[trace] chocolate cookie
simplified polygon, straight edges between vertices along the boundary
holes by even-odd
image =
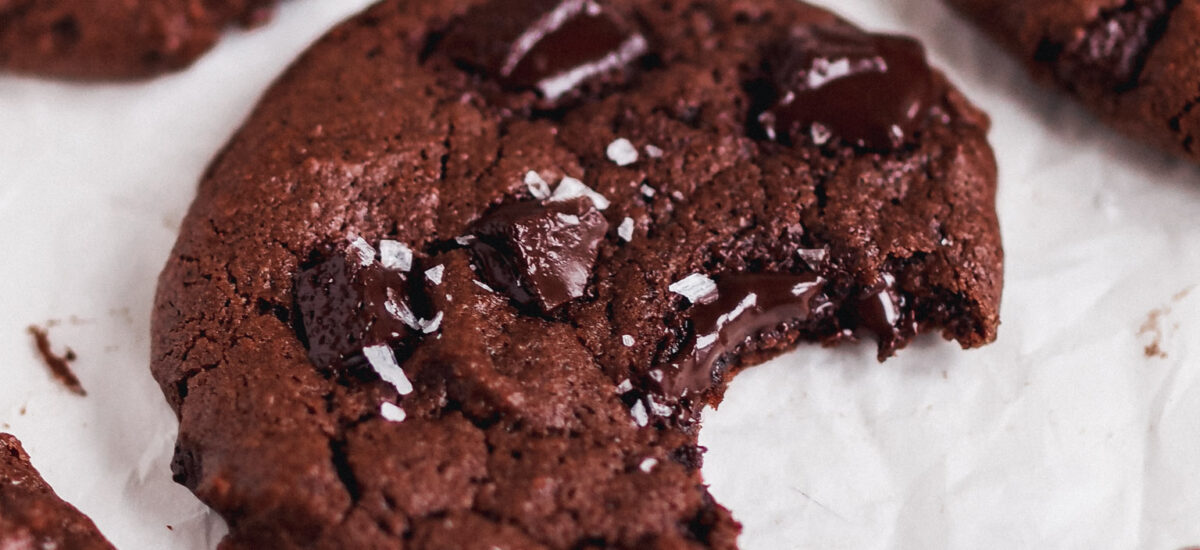
[[[1125,133],[1195,162],[1200,160],[1200,54],[1200,2],[1193,0],[946,0],[1020,58],[1040,80],[1058,85],[1080,100],[1111,125]]]
[[[876,337],[882,359],[920,333],[939,333],[973,347],[995,338],[1003,258],[994,207],[995,163],[985,137],[989,121],[925,63],[922,46],[907,38],[863,33],[825,11],[793,0],[608,0],[390,0],[338,27],[306,53],[273,87],[205,176],[159,285],[153,328],[153,372],[181,421],[175,477],[230,520],[229,548],[734,548],[739,526],[703,486],[697,419],[702,405],[719,402],[732,373],[805,342],[833,343]]]
[[[223,29],[231,24],[253,25],[264,21],[274,0],[37,0],[0,0],[0,69],[47,76],[88,79],[114,79],[144,77],[187,66],[212,46]]]
[[[71,505],[61,500],[33,467],[19,441],[9,434],[0,433],[0,549],[41,549],[56,548],[85,550],[113,548],[90,520]]]

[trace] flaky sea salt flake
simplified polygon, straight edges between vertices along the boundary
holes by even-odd
[[[654,145],[647,144],[644,149],[648,156],[655,159],[661,158],[665,152],[662,149]]]
[[[413,259],[413,252],[406,244],[392,240],[380,240],[379,250],[382,264],[384,268],[407,272],[411,270]]]
[[[635,228],[633,219],[627,216],[622,222],[617,229],[617,233],[620,238],[627,242],[631,242],[633,238]]]
[[[633,347],[635,344],[635,340],[633,336],[626,334],[621,337],[622,342],[624,346],[629,347]]]
[[[538,200],[543,200],[551,197],[551,191],[547,182],[536,171],[532,171],[527,172],[524,178],[524,182],[528,188],[531,195]]]
[[[571,177],[564,177],[549,200],[553,202],[565,201],[580,197],[588,197],[593,203],[598,210],[606,210],[611,204],[608,199],[579,180]]]
[[[413,387],[403,370],[399,365],[392,349],[387,345],[376,345],[363,348],[363,355],[382,380],[394,386],[400,395],[406,395],[412,393]]]
[[[444,316],[443,312],[439,312],[431,319],[421,321],[421,329],[424,334],[430,334],[436,331],[440,328]]]
[[[815,270],[821,268],[828,258],[829,254],[829,250],[821,247],[816,249],[799,249],[796,255],[811,268]]]
[[[706,298],[717,294],[717,287],[715,282],[707,276],[699,273],[694,273],[670,285],[668,289],[672,292],[683,296],[693,303],[699,303]]]
[[[641,184],[640,190],[643,196],[647,198],[652,198],[656,195],[657,191],[652,187],[646,184]]]
[[[657,402],[653,396],[647,396],[646,400],[649,404],[651,412],[657,416],[668,417],[672,415],[672,410],[669,406]]]
[[[406,418],[406,412],[398,406],[389,402],[385,402],[381,405],[380,414],[386,420],[392,422],[403,422]]]
[[[428,281],[435,285],[439,285],[442,283],[445,266],[440,264],[425,271],[425,276]]]
[[[358,257],[360,264],[365,267],[370,265],[374,262],[376,253],[375,249],[363,238],[356,236],[350,240],[350,247],[354,249]]]
[[[632,382],[628,379],[624,379],[616,388],[617,394],[624,394],[629,392],[633,390]]]
[[[654,458],[650,457],[643,460],[639,465],[639,469],[644,473],[651,473],[654,467],[658,465],[658,460]]]
[[[619,166],[627,166],[637,162],[639,155],[635,146],[627,139],[620,138],[611,143],[606,150],[607,157]]]
[[[389,288],[387,290],[388,299],[384,303],[385,310],[394,317],[398,319],[410,328],[416,330],[420,328],[419,320],[404,300],[398,299],[393,289]]]
[[[636,425],[640,427],[646,427],[649,423],[649,416],[642,401],[638,400],[631,408],[631,415]]]

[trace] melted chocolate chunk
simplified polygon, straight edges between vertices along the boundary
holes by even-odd
[[[647,52],[648,42],[621,17],[595,0],[494,0],[468,12],[449,32],[443,46],[454,60],[486,73],[511,88],[537,90],[552,105],[577,90],[586,82],[601,77],[617,75],[626,71],[631,63]]]
[[[815,143],[822,144],[833,136],[868,149],[889,150],[902,146],[920,126],[937,97],[932,72],[926,62],[923,48],[918,42],[904,37],[869,34],[845,25],[830,26],[805,26],[793,28],[789,36],[767,58],[774,90],[774,101],[756,118],[769,139],[790,143],[798,131],[809,130]]]
[[[295,300],[301,316],[310,359],[319,368],[343,368],[355,362],[350,359],[360,357],[363,348],[383,344],[394,344],[403,340],[420,327],[420,319],[414,312],[409,290],[408,276],[404,272],[383,267],[374,257],[374,252],[362,242],[360,250],[354,247],[298,274],[295,285]]]
[[[895,288],[895,280],[893,276],[885,274],[882,281],[867,292],[854,303],[855,325],[876,335],[879,342],[879,356],[881,360],[890,356],[916,333],[915,319],[906,306],[904,298]]]
[[[763,330],[771,329],[788,322],[802,322],[810,320],[829,305],[820,298],[826,281],[814,274],[795,275],[787,274],[740,274],[721,277],[717,284],[717,293],[708,299],[693,305],[685,312],[695,334],[677,358],[666,367],[659,383],[662,394],[671,398],[700,393],[713,385],[718,360]]]
[[[521,202],[499,208],[477,223],[473,232],[479,238],[472,246],[481,273],[490,285],[505,292],[516,302],[524,306],[535,306],[543,313],[548,313],[569,301],[583,296],[597,257],[599,244],[604,238],[609,226],[590,198],[581,197],[563,201]]]
[[[1169,14],[1179,4],[1179,0],[1133,0],[1114,10],[1105,12],[1083,30],[1082,34],[1062,50],[1055,68],[1059,78],[1066,82],[1079,83],[1090,83],[1101,88],[1122,91],[1129,89],[1136,85],[1152,45],[1164,33]]]

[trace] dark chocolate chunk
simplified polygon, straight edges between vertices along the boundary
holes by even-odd
[[[769,138],[790,143],[798,131],[810,130],[813,141],[821,144],[833,137],[874,150],[890,150],[904,144],[920,126],[936,98],[934,80],[920,43],[908,38],[867,33],[845,25],[795,26],[787,38],[768,55],[768,64],[775,90],[775,101],[756,118]]]
[[[915,322],[902,294],[895,287],[895,278],[889,274],[884,274],[883,279],[855,302],[854,312],[856,326],[872,333],[878,338],[880,359],[890,356],[904,343],[916,333]]]
[[[1114,10],[1105,12],[1085,28],[1076,39],[1065,47],[1058,58],[1055,71],[1061,81],[1070,83],[1089,82],[1100,87],[1117,91],[1127,90],[1137,83],[1151,45],[1164,32],[1167,17],[1173,8],[1178,4],[1178,0],[1138,0],[1129,2]]]
[[[825,281],[815,274],[735,274],[721,277],[716,284],[717,292],[711,297],[694,304],[685,312],[694,334],[681,353],[664,368],[660,389],[665,396],[673,398],[702,392],[714,384],[715,368],[720,358],[733,351],[747,339],[761,332],[791,321],[807,321],[823,310],[828,309],[829,303],[820,299]]]
[[[411,332],[420,328],[420,318],[414,313],[409,291],[408,274],[398,269],[386,268],[376,260],[374,249],[360,239],[346,250],[299,274],[295,286],[295,299],[303,321],[303,332],[308,346],[310,360],[319,368],[341,368],[349,358],[358,356],[364,347],[395,343],[404,340]]]
[[[448,34],[443,46],[451,57],[459,62],[484,72],[512,88],[532,88],[538,90],[545,99],[553,103],[566,96],[585,82],[598,77],[624,72],[632,62],[647,52],[647,40],[621,17],[595,0],[494,0],[468,12]]]
[[[478,239],[472,246],[481,273],[490,285],[505,292],[516,302],[525,306],[536,306],[542,313],[548,313],[562,305],[583,295],[597,257],[599,244],[604,238],[610,225],[588,197],[580,197],[562,201],[522,202],[500,207],[477,223],[474,232]]]

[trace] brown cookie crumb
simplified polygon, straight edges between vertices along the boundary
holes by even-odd
[[[86,396],[86,392],[77,376],[72,371],[70,363],[77,359],[75,352],[68,348],[62,357],[53,352],[47,330],[31,324],[27,329],[29,334],[33,336],[37,352],[53,376],[69,390],[77,395]]]

